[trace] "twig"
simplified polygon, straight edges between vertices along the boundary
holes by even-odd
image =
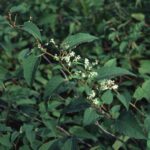
[[[135,104],[131,103],[130,104],[131,106],[139,112],[142,116],[146,117],[146,116],[140,109],[135,106]]]
[[[117,136],[112,133],[111,133],[105,129],[100,125],[98,121],[96,121],[95,124],[97,126],[106,134],[118,140],[124,144],[126,143],[121,139],[117,137]]]

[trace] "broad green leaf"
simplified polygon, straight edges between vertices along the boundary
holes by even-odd
[[[10,10],[11,13],[17,13],[15,12],[22,13],[26,13],[29,9],[28,5],[25,3],[21,3],[21,4],[17,6],[13,6]]]
[[[119,93],[117,95],[118,100],[124,105],[127,110],[129,109],[129,102],[124,95],[123,95]]]
[[[34,99],[20,99],[16,101],[16,103],[18,106],[21,105],[32,105],[36,104],[36,100]]]
[[[94,109],[90,107],[91,108],[87,108],[84,113],[83,122],[83,123],[85,126],[93,123],[94,125],[95,121],[99,118],[99,116],[95,110],[96,109]]]
[[[87,131],[83,128],[78,126],[74,126],[70,128],[69,131],[70,133],[80,138],[89,139],[93,139],[95,142],[96,138],[96,137]]]
[[[10,134],[9,133],[7,134],[2,134],[0,137],[0,144],[10,149],[11,149],[12,143],[11,145],[10,138]]]
[[[28,145],[24,145],[20,147],[19,150],[30,150],[30,147]]]
[[[50,129],[51,132],[53,137],[56,137],[57,136],[57,132],[56,123],[54,120],[44,120],[43,118],[43,122],[45,126],[49,129]]]
[[[128,45],[128,42],[125,41],[121,42],[121,43],[119,47],[120,52],[124,52],[126,49]]]
[[[123,112],[118,120],[116,121],[115,126],[118,132],[122,133],[127,136],[131,138],[140,139],[146,139],[146,138],[139,123],[131,113],[127,113]]]
[[[34,38],[39,40],[42,41],[42,39],[40,31],[38,27],[32,22],[28,21],[29,22],[25,22],[22,29],[27,32],[34,36]]]
[[[149,93],[150,89],[150,80],[146,80],[142,85],[142,87],[138,87],[135,91],[133,97],[137,100],[141,100],[142,98],[146,98],[149,102],[150,100],[150,91]]]
[[[64,144],[62,148],[62,150],[78,150],[78,147],[77,142],[75,138],[70,138],[72,139],[68,139]]]
[[[139,71],[141,74],[150,73],[150,60],[141,60],[140,63]]]
[[[109,60],[103,65],[106,67],[116,67],[117,63],[117,62],[116,58],[114,58]]]
[[[98,79],[102,79],[115,77],[119,76],[128,75],[134,76],[136,75],[127,70],[123,68],[117,67],[103,67],[97,70],[98,74],[97,80]]]
[[[94,40],[98,39],[98,38],[94,36],[87,33],[76,33],[78,34],[68,36],[62,43],[61,46],[64,50],[71,49],[72,49],[83,43],[90,42],[94,41]]]
[[[45,143],[40,146],[39,150],[50,150],[50,148],[56,140],[50,140],[50,141]]]
[[[33,81],[34,80],[37,69],[40,62],[40,58],[38,57],[33,54],[30,55],[26,58],[23,59],[23,67],[24,77],[26,81],[28,84],[28,85],[32,85]]]
[[[55,76],[51,78],[48,82],[46,86],[44,94],[44,98],[51,96],[58,87],[64,82],[64,78],[63,78],[60,76]]]
[[[110,113],[112,116],[112,118],[117,119],[119,117],[120,113],[120,105],[116,105],[112,107],[110,111]]]
[[[146,130],[146,131],[150,131],[150,116],[147,116],[145,120],[144,121],[144,126]]]
[[[6,69],[1,66],[0,67],[0,81],[1,81],[5,80],[6,76],[6,75],[8,72]]]
[[[31,146],[33,146],[33,144],[35,141],[35,135],[36,137],[35,132],[33,129],[34,129],[34,126],[30,124],[24,124],[23,126],[23,130],[24,129],[27,140],[30,142]]]
[[[116,140],[114,144],[112,146],[114,150],[118,150],[122,147],[124,147],[124,144],[129,138],[128,136],[120,136],[119,139],[121,139],[123,142],[124,140],[124,143],[120,141],[120,140]]]
[[[88,103],[85,101],[81,99],[73,99],[73,100],[69,105],[65,107],[62,113],[65,114],[66,113],[70,113],[79,112],[84,110],[90,106],[89,103]]]
[[[113,100],[113,95],[111,91],[112,90],[106,90],[108,91],[104,92],[101,98],[104,104],[111,104]]]
[[[148,134],[147,146],[147,150],[149,150],[150,148],[150,130]]]
[[[130,16],[133,18],[139,21],[141,21],[145,20],[145,15],[141,13],[134,13]]]

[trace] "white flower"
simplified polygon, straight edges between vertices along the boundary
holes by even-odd
[[[93,89],[89,95],[88,95],[87,99],[92,100],[96,95],[95,91]]]
[[[113,85],[112,88],[114,90],[118,89],[118,85]]]
[[[55,45],[56,44],[53,38],[51,40],[50,38],[50,43],[53,43]]]
[[[58,61],[59,59],[58,55],[56,53],[54,56],[54,59]]]
[[[86,70],[89,66],[89,59],[85,58],[84,62],[84,66]]]
[[[79,62],[77,61],[81,59],[80,55],[78,55],[74,58],[73,62]]]
[[[70,67],[71,66],[71,62],[68,62],[68,66]]]
[[[91,64],[94,66],[98,65],[98,60],[94,60],[96,61]]]
[[[62,60],[65,60],[68,64],[70,61],[70,56],[67,55],[67,56],[62,57]]]
[[[93,99],[93,104],[98,105],[101,103],[99,102],[98,98],[94,98],[96,99]]]
[[[75,56],[75,52],[72,51],[69,55],[71,56],[69,57],[74,57]]]
[[[80,75],[84,78],[87,76],[85,75],[87,74],[83,73]]]
[[[96,72],[90,72],[88,76],[89,78],[93,78],[97,76],[99,74]]]
[[[113,80],[107,80],[105,79],[101,81],[100,84],[100,89],[103,90],[111,89],[110,90],[112,89],[116,90],[114,89],[118,89],[118,85],[114,83],[116,82]]]

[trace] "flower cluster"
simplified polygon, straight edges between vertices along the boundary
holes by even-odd
[[[89,60],[90,59],[85,58],[84,63],[84,68],[87,70],[92,70],[93,67],[97,65],[98,65],[98,60],[97,60],[94,62],[90,63]]]
[[[73,52],[71,52],[66,55],[61,57],[61,61],[65,61],[69,67],[75,62],[78,62],[81,58],[80,54],[79,56],[78,54],[76,57],[75,52],[71,51]]]
[[[91,101],[92,103],[96,105],[100,105],[101,103],[99,99],[97,98],[96,97],[96,92],[94,90],[90,90],[92,91],[88,94],[87,99]]]
[[[93,71],[93,68],[98,64],[98,60],[97,60],[94,62],[90,63],[89,59],[87,58],[83,59],[85,60],[83,62],[80,55],[76,55],[74,51],[70,51],[72,52],[61,54],[63,55],[59,56],[56,54],[54,55],[54,59],[58,61],[60,60],[61,61],[71,69],[70,67],[73,65],[78,64],[82,65],[81,66],[83,65],[84,69],[83,67],[81,71],[81,68],[78,70],[73,71],[72,69],[72,75],[76,77],[78,76],[79,77],[88,79],[88,78],[92,79],[96,77],[99,74],[95,71]]]
[[[57,48],[58,48],[58,46],[53,38],[51,38],[49,42],[45,43],[46,47],[47,46],[51,43]]]
[[[118,85],[114,83],[116,82],[113,80],[107,79],[109,80],[105,79],[101,81],[100,84],[100,89],[104,91],[105,90],[109,90],[107,89],[113,90],[111,89],[115,90],[118,89]]]

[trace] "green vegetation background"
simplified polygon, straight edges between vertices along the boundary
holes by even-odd
[[[18,0],[0,0],[0,150],[89,150],[150,150],[150,67],[150,0],[26,0],[22,1]],[[42,44],[53,54],[59,53],[52,44],[44,45],[53,38],[59,46],[67,36],[79,33],[88,33],[97,37],[99,39],[91,43],[85,43],[75,48],[76,53],[85,58],[94,59],[99,59],[100,66],[119,67],[129,70],[137,76],[135,77],[125,75],[121,76],[116,71],[115,73],[119,75],[115,78],[119,86],[118,90],[120,96],[113,94],[104,97],[104,110],[112,116],[108,119],[105,115],[101,114],[94,108],[90,108],[90,106],[82,96],[77,101],[74,95],[84,92],[84,85],[80,88],[75,80],[65,85],[61,85],[57,88],[58,81],[46,86],[50,79],[54,80],[56,76],[62,74],[57,70],[60,66],[50,58],[49,59],[52,63],[50,64],[41,56],[40,65],[38,61],[38,69],[31,64],[37,64],[36,60],[28,59],[23,65],[21,60],[26,51],[32,52],[37,50],[37,41],[34,37],[39,38],[38,30],[40,31]],[[29,31],[28,29],[20,30],[29,19],[38,27],[33,28]],[[43,93],[48,89],[48,93],[53,91],[55,95],[49,95],[45,98]],[[38,49],[36,54],[41,55]],[[33,77],[36,69],[36,74],[33,81]],[[107,100],[111,98],[111,102],[107,102]],[[108,70],[107,75],[112,73]],[[26,69],[26,76],[24,73]],[[33,84],[29,85],[31,81]]]

